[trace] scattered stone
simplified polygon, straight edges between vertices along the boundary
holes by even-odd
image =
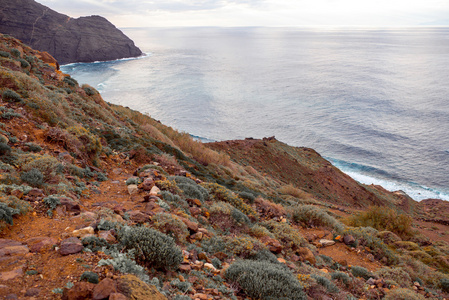
[[[181,264],[179,267],[179,269],[181,272],[188,273],[191,271],[191,266],[188,264]]]
[[[311,250],[305,247],[300,247],[296,252],[299,256],[301,261],[307,261],[314,265],[316,263],[316,259]]]
[[[151,196],[158,196],[156,195],[160,194],[161,190],[156,186],[154,186],[151,188],[150,195]]]
[[[71,237],[62,241],[60,244],[60,249],[59,251],[61,255],[67,255],[74,254],[78,253],[82,251],[83,247],[81,240],[75,237]]]
[[[367,258],[369,261],[374,262],[375,260],[375,258],[373,254],[369,254],[368,253]]]
[[[281,263],[286,264],[287,262],[285,259],[281,258],[277,258],[277,261]]]
[[[149,216],[145,214],[138,210],[134,210],[132,211],[128,211],[127,213],[131,221],[141,224],[149,221]]]
[[[138,193],[138,186],[134,184],[129,185],[127,186],[129,195],[132,195]]]
[[[151,191],[154,185],[154,180],[151,178],[144,178],[146,179],[142,182],[141,187],[144,191]]]
[[[18,199],[22,199],[24,195],[24,193],[22,191],[18,190],[12,190],[11,192],[11,196],[14,196],[18,198]]]
[[[24,275],[23,268],[25,267],[23,266],[20,267],[11,271],[3,272],[0,273],[0,281],[6,281],[15,279]]]
[[[355,238],[351,235],[345,235],[343,239],[344,243],[347,245],[351,245],[355,243]]]
[[[208,298],[207,294],[196,294],[192,297],[194,297],[194,299],[207,300]]]
[[[111,295],[110,293],[109,300],[127,300],[126,296],[120,293],[112,293]]]
[[[201,208],[197,207],[190,207],[189,210],[192,216],[195,217],[197,217],[200,213],[201,215]]]
[[[65,206],[66,210],[69,212],[80,213],[81,210],[80,205],[73,200],[69,198],[65,197],[61,197],[63,198],[60,198],[60,205]]]
[[[375,279],[371,278],[370,278],[365,282],[369,285],[375,285]]]
[[[202,205],[201,201],[198,199],[186,199],[187,202],[191,205],[195,205],[199,207],[203,206]]]
[[[40,293],[40,289],[38,288],[31,288],[27,290],[25,294],[25,297],[31,297],[38,296]]]
[[[98,234],[99,238],[103,238],[105,240],[110,244],[114,244],[117,241],[114,235],[113,235],[111,230],[107,231],[99,231]]]
[[[111,294],[116,292],[116,282],[113,280],[108,278],[104,278],[100,283],[96,285],[93,291],[92,299],[97,300],[107,299],[110,295]]]
[[[30,201],[37,201],[42,199],[45,195],[43,191],[43,190],[35,188],[31,190],[30,190],[27,195],[26,194],[25,200]]]
[[[209,269],[214,272],[218,271],[217,270],[211,263],[205,263],[204,266],[205,268]]]
[[[83,281],[79,281],[81,282],[76,282],[74,286],[70,289],[64,288],[63,293],[62,300],[72,300],[87,299],[91,299],[92,297],[92,293],[95,287],[95,284]]]
[[[34,237],[36,238],[31,238],[26,241],[26,243],[28,246],[30,250],[30,252],[38,252],[49,249],[50,248],[54,245],[57,244],[57,240],[55,238],[45,237]]]
[[[222,252],[218,252],[213,255],[221,261],[225,260],[228,256],[228,255]]]
[[[118,291],[125,295],[128,299],[139,300],[168,300],[165,296],[159,292],[155,286],[149,285],[145,283],[135,276],[130,274],[121,276],[118,280],[117,287]]]
[[[199,228],[199,227],[198,223],[194,222],[191,221],[187,219],[183,219],[184,222],[190,231],[197,232]]]
[[[93,235],[95,232],[93,227],[89,226],[78,230],[75,230],[71,233],[75,236],[78,237],[82,237],[88,235]]]
[[[331,240],[324,239],[320,239],[319,243],[324,247],[331,246],[335,244],[335,241]]]
[[[202,240],[203,238],[203,234],[202,232],[198,232],[194,234],[189,237],[193,240]]]

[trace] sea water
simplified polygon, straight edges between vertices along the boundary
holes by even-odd
[[[390,190],[403,190],[416,200],[430,198],[449,199],[449,28],[385,28],[381,29],[295,28],[135,28],[122,30],[147,54],[141,58],[106,62],[66,65],[61,68],[80,82],[89,84],[99,90],[106,101],[126,106],[148,114],[165,124],[207,140],[241,139],[248,137],[260,138],[272,136],[291,145],[313,148],[339,168],[360,182],[379,184]]]

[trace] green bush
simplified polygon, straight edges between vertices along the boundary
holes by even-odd
[[[274,234],[275,238],[283,243],[285,247],[292,248],[290,249],[295,250],[300,247],[304,247],[308,244],[306,240],[302,237],[299,231],[295,229],[287,223],[280,223],[273,220],[269,220],[271,221],[262,222],[261,225],[267,228],[270,232]]]
[[[399,267],[392,268],[386,267],[380,269],[375,272],[375,275],[386,280],[390,280],[395,282],[398,285],[405,288],[406,287],[411,287],[413,283],[413,282],[410,276],[403,268]]]
[[[83,273],[80,278],[80,281],[86,281],[91,283],[98,284],[99,282],[99,278],[98,274],[88,271],[87,271]]]
[[[247,200],[252,204],[253,204],[256,198],[252,193],[246,192],[239,192],[238,195],[240,198]]]
[[[197,184],[196,182],[189,178],[181,176],[174,176],[169,178],[171,180],[175,180],[175,181],[177,185],[182,191],[184,195],[188,198],[198,199],[202,202],[208,200],[209,194],[207,190],[203,187],[202,186]]]
[[[440,280],[440,285],[441,289],[445,292],[449,292],[449,278],[443,278],[441,279]]]
[[[0,143],[0,155],[2,155],[2,156],[10,153],[11,151],[11,147],[5,143],[1,142]]]
[[[11,54],[8,52],[4,51],[0,51],[0,57],[9,58],[11,58]]]
[[[44,182],[44,176],[41,171],[36,168],[34,168],[29,171],[25,172],[23,172],[20,176],[22,180],[23,181],[34,187],[38,187],[42,185]]]
[[[21,57],[21,52],[17,49],[13,48],[12,50],[11,48],[11,54],[16,57]]]
[[[318,275],[312,274],[311,277],[316,280],[317,283],[326,288],[326,290],[330,293],[338,293],[339,291],[338,287],[332,282],[328,279],[324,277]]]
[[[382,299],[387,300],[423,300],[427,299],[423,296],[411,290],[403,288],[398,288],[392,290],[386,294],[386,296]]]
[[[21,64],[22,69],[23,68],[27,68],[31,65],[24,59],[20,59],[22,58],[18,59],[18,60]]]
[[[322,226],[329,227],[340,233],[346,228],[342,223],[331,216],[325,211],[315,206],[311,205],[298,205],[293,208],[292,215],[294,221],[308,227],[313,226]]]
[[[232,284],[237,284],[244,291],[247,296],[258,299],[278,299],[301,300],[306,300],[307,298],[300,283],[291,272],[279,266],[279,265],[264,261],[241,260],[234,263],[226,270],[225,276],[226,280]]]
[[[154,223],[154,227],[160,231],[174,238],[177,242],[181,242],[181,243],[185,242],[187,237],[189,233],[188,229],[184,222],[183,222],[175,215],[170,214],[166,213],[158,213],[151,219]]]
[[[47,212],[48,215],[51,216],[53,215],[53,210],[60,204],[60,200],[58,195],[51,195],[43,199],[43,201],[49,208],[49,210]]]
[[[8,196],[10,197],[0,198],[0,202],[5,204],[14,209],[17,211],[17,214],[21,214],[23,215],[32,210],[32,208],[30,204],[26,201],[16,198],[18,197],[12,196]]]
[[[361,277],[368,281],[369,278],[373,278],[375,277],[373,273],[372,273],[367,269],[363,267],[359,266],[352,266],[351,269],[351,273],[356,277]]]
[[[139,265],[132,259],[134,256],[133,251],[126,253],[122,253],[115,251],[107,254],[113,257],[110,259],[102,259],[98,262],[98,266],[111,265],[115,268],[114,269],[124,274],[133,274],[143,281],[149,284],[149,277],[145,268]]]
[[[85,92],[88,96],[92,96],[96,94],[96,90],[95,89],[91,87],[86,86],[83,88]]]
[[[336,271],[336,272],[331,273],[331,278],[334,280],[340,281],[342,283],[346,286],[349,286],[350,282],[351,284],[351,279],[349,275],[343,272]]]
[[[107,247],[109,245],[105,239],[97,237],[98,236],[88,236],[84,238],[83,237],[82,242],[83,246],[93,252],[96,252],[102,250],[103,247]]]
[[[161,191],[162,196],[165,201],[171,204],[176,207],[181,207],[187,209],[189,206],[187,202],[178,195],[172,193],[168,191]]]
[[[63,81],[64,82],[73,87],[77,86],[78,84],[78,82],[74,79],[69,76],[66,76]]]
[[[398,235],[402,238],[410,237],[415,234],[412,228],[412,224],[413,220],[410,216],[403,214],[398,214],[394,209],[385,207],[380,208],[378,207],[370,207],[368,210],[347,219],[348,225],[355,227],[371,227],[376,229],[380,231],[390,231]]]
[[[18,214],[19,212],[19,211],[8,206],[6,203],[0,202],[0,221],[2,221],[11,225],[13,225],[13,215]]]
[[[7,89],[2,93],[2,97],[3,101],[8,102],[22,102],[23,100],[19,94],[12,90]]]
[[[36,144],[29,142],[30,143],[25,143],[25,144],[31,152],[38,152],[42,151],[42,147]]]
[[[251,223],[250,219],[243,213],[239,210],[235,208],[231,210],[231,216],[237,224],[244,225],[242,224],[250,225]]]
[[[140,182],[140,178],[136,177],[131,177],[126,180],[126,185],[138,185]]]
[[[124,247],[124,249],[135,249],[136,259],[139,263],[152,267],[169,269],[171,268],[176,269],[183,260],[181,249],[177,246],[172,238],[160,232],[150,228],[142,227],[124,227],[119,233],[119,240]]]
[[[258,240],[249,236],[243,235],[245,236],[215,236],[210,239],[203,240],[202,245],[203,249],[210,254],[214,254],[218,252],[223,252],[230,256],[238,256],[242,258],[247,258],[255,255],[261,250],[267,247]]]

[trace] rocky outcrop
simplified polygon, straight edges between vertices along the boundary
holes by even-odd
[[[62,64],[77,62],[87,62],[112,60],[129,57],[136,57],[142,54],[132,41],[105,18],[97,16],[82,17],[75,19],[56,12],[32,0],[3,0],[0,9],[0,32],[11,35],[38,50],[48,52]]]

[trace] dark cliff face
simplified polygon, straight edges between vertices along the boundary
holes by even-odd
[[[98,16],[83,17],[74,19],[54,11],[32,0],[1,0],[0,13],[0,32],[17,38],[36,49],[49,52],[62,64],[76,62],[87,62],[111,60],[129,57],[136,57],[142,54],[132,41],[105,18]]]

